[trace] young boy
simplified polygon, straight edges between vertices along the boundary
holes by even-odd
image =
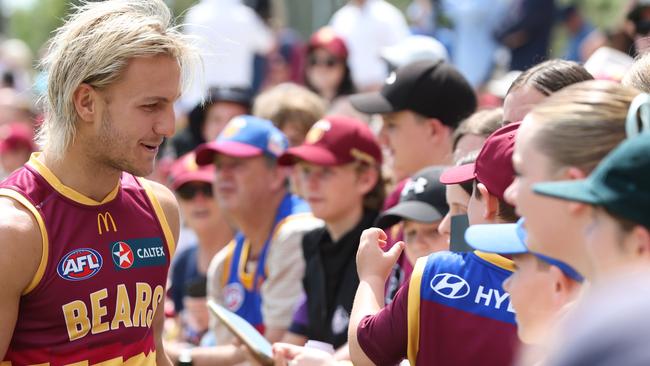
[[[507,278],[503,284],[503,288],[509,293],[512,306],[516,312],[517,329],[520,340],[525,343],[534,345],[543,343],[561,311],[567,304],[574,300],[579,292],[583,278],[577,271],[567,264],[559,260],[537,253],[529,251],[525,243],[526,234],[523,224],[524,219],[520,219],[516,224],[475,225],[468,228],[465,235],[467,243],[477,250],[510,256],[514,262],[515,270],[511,276]]]
[[[385,245],[386,234],[379,229],[368,229],[362,236],[357,258],[360,283],[355,299],[350,325],[349,338],[352,360],[355,365],[394,364],[408,356],[411,365],[474,365],[511,365],[516,344],[516,333],[513,311],[501,284],[513,271],[512,261],[498,255],[479,252],[463,253],[439,252],[418,260],[410,280],[398,292],[393,302],[382,309],[384,285],[387,275],[404,247],[404,243],[398,243],[386,253],[380,247]],[[520,124],[512,124],[498,130],[488,138],[475,163],[452,168],[442,174],[441,183],[457,184],[474,180],[474,190],[468,206],[470,224],[506,222],[516,222],[512,207],[503,201],[503,193],[513,180],[512,155],[515,133]]]

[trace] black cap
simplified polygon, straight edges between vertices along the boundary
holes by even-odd
[[[380,92],[358,94],[350,97],[350,101],[354,108],[361,112],[371,114],[378,113],[382,114],[406,110],[410,110],[424,116],[438,119],[446,125],[456,127],[460,121],[472,114],[477,106],[476,96],[471,86],[457,69],[451,65],[442,61],[423,60],[411,63],[400,68],[390,74]]]
[[[440,183],[440,176],[446,167],[436,166],[424,168],[409,178],[402,190],[399,203],[381,214],[376,221],[376,227],[385,228],[392,226],[405,219],[410,220],[428,223],[432,223],[441,219],[446,215],[449,210],[445,197],[446,188],[444,184]]]
[[[641,17],[643,9],[646,8],[650,7],[650,0],[635,0],[627,15],[627,19],[628,19],[636,23],[637,22],[642,20]]]

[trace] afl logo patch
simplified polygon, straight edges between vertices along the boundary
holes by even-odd
[[[92,277],[99,272],[102,266],[103,262],[101,255],[93,249],[87,248],[82,248],[71,251],[62,258],[58,264],[57,268],[57,272],[62,279],[73,281],[81,281]]]
[[[113,244],[111,252],[114,263],[117,267],[124,269],[128,269],[133,265],[134,261],[134,257],[133,252],[130,246],[126,243],[121,241]]]
[[[226,308],[233,312],[238,311],[241,307],[244,301],[245,292],[243,286],[238,283],[231,283],[224,287],[224,296]]]

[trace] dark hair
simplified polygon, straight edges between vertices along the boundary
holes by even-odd
[[[456,165],[459,166],[474,163],[476,160],[480,150],[476,150],[469,153],[463,157],[459,159]],[[468,195],[472,196],[474,180],[458,184]]]
[[[356,88],[352,80],[351,71],[346,59],[342,59],[337,57],[343,64],[345,68],[343,77],[336,91],[336,94],[334,98],[350,95],[356,93]],[[305,85],[312,91],[318,94],[319,92],[315,88],[310,82],[307,76],[307,66],[304,69],[304,77]],[[312,53],[319,48],[314,48],[309,50],[307,54],[307,58]]]
[[[501,219],[501,220],[505,222],[512,223],[516,222],[519,218],[516,214],[515,207],[501,199],[499,199],[498,202],[497,213],[497,217]],[[472,181],[473,183],[473,191],[474,195],[478,200],[482,200],[482,196],[480,192],[476,187],[479,182],[476,179]]]
[[[538,64],[528,69],[517,77],[508,90],[507,95],[513,91],[527,85],[532,87],[541,93],[547,96],[569,85],[577,83],[582,81],[593,80],[593,76],[582,66],[576,62],[558,59],[553,59]]]
[[[503,108],[496,108],[491,109],[481,110],[476,112],[461,122],[452,135],[452,149],[455,150],[461,138],[466,135],[474,135],[487,137],[503,125]]]

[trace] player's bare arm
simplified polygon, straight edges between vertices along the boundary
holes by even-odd
[[[38,224],[34,216],[22,205],[9,198],[0,197],[0,278],[4,279],[0,283],[0,329],[0,360],[3,360],[11,340],[18,313],[19,302],[23,293],[28,287],[37,271],[42,255],[42,239]]]

